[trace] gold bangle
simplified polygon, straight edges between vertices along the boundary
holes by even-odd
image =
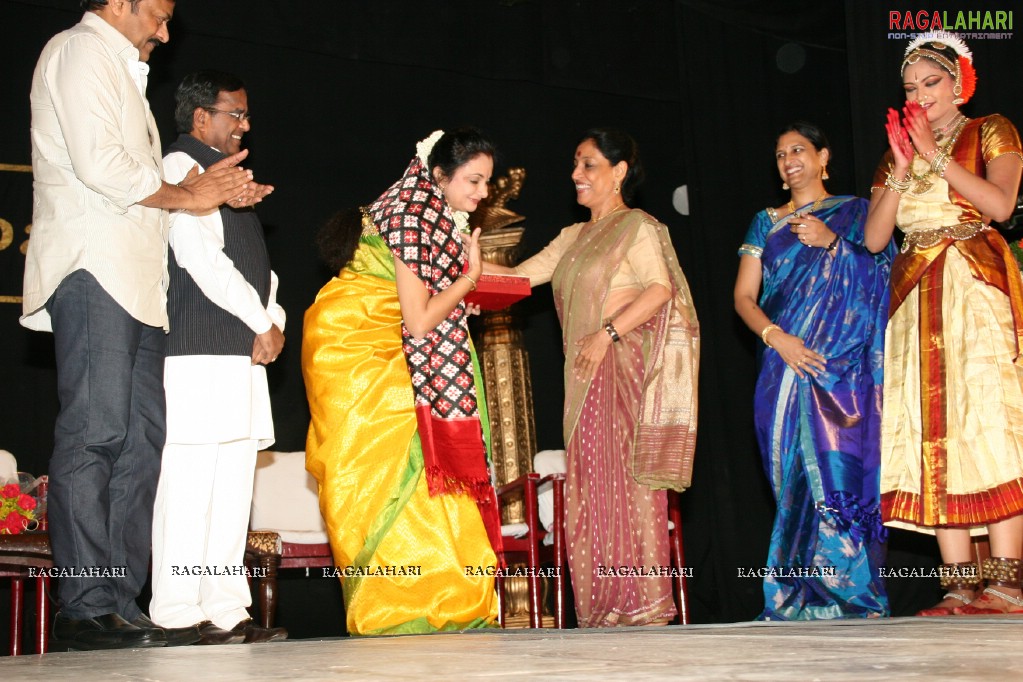
[[[891,173],[888,173],[885,183],[885,187],[895,193],[901,194],[908,190],[911,185],[911,181],[907,179],[901,180],[901,181],[894,178]]]
[[[468,280],[471,284],[471,291],[476,290],[477,286],[477,281],[470,276],[464,273],[459,276],[463,277]]]
[[[768,342],[767,337],[770,332],[775,330],[779,331],[783,331],[778,325],[770,324],[764,328],[760,334],[763,342],[769,349],[774,347]]]
[[[931,170],[940,177],[944,178],[947,167],[952,158],[945,150],[941,150],[937,156],[931,161]]]

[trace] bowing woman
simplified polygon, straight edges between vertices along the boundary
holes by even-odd
[[[404,174],[358,217],[344,213],[327,229],[326,246],[336,255],[339,274],[323,287],[305,316],[302,364],[312,419],[307,440],[307,468],[319,482],[320,504],[341,578],[349,633],[366,635],[421,633],[492,626],[497,615],[493,573],[500,524],[484,446],[485,406],[467,326],[464,298],[474,287],[482,268],[477,233],[461,233],[459,227],[487,194],[495,146],[477,130],[470,128],[436,133],[420,143]]]

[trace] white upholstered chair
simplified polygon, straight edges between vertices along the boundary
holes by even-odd
[[[259,581],[259,603],[262,626],[273,627],[276,612],[277,584],[278,569],[331,567],[333,563],[326,528],[319,509],[316,480],[305,470],[305,452],[290,452],[262,451],[258,453],[254,481],[246,560],[249,565],[257,565],[262,569]]]

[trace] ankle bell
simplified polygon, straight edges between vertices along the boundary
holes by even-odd
[[[1003,557],[991,557],[984,560],[982,566],[983,575],[989,585],[994,585],[1019,589],[1023,583],[1023,560]]]
[[[948,563],[939,565],[938,570],[941,587],[944,590],[977,590],[980,586],[980,568],[977,563],[972,562]]]

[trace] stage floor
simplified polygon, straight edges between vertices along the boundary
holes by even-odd
[[[958,680],[1023,679],[1023,617],[952,617],[936,619],[904,618],[873,621],[838,621],[791,623],[749,623],[598,630],[514,630],[360,639],[304,640],[252,645],[68,653],[0,658],[0,680],[135,680],[204,682],[214,680],[373,680],[418,679],[458,680],[532,678],[551,680],[629,679],[634,680],[795,680],[954,679]]]

